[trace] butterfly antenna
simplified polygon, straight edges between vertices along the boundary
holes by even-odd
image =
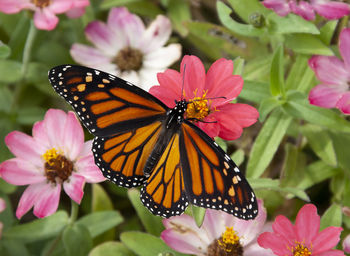
[[[184,64],[184,66],[183,71],[184,69],[183,76],[182,86],[181,95],[181,102],[183,99],[184,85],[185,74],[186,68],[186,64]]]

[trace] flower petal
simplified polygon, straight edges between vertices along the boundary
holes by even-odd
[[[31,9],[35,7],[34,6],[29,0],[0,0],[0,12],[6,13],[7,14],[11,14],[20,12],[22,9],[31,8]]]
[[[204,66],[200,59],[198,57],[191,55],[187,55],[183,57],[181,64],[181,75],[184,79],[184,85],[183,85],[186,97],[186,98],[191,99],[195,97],[195,96],[199,97],[203,95],[204,89],[206,76]],[[184,66],[185,68],[186,66],[185,71],[184,70]]]
[[[259,246],[260,245],[256,242],[254,243],[252,243],[245,247],[244,248],[244,256],[274,256],[275,254],[269,249],[265,249]]]
[[[348,78],[350,78],[349,71],[350,73],[350,28],[347,28],[342,30],[339,38],[339,49],[342,57],[345,63],[346,68],[348,72]],[[343,4],[345,4],[344,2]]]
[[[291,12],[288,2],[284,0],[264,0],[262,3],[265,7],[274,10],[278,15],[283,16],[284,16]]]
[[[162,15],[158,15],[156,18],[145,31],[143,35],[143,37],[141,41],[142,43],[142,47],[140,44],[140,46],[144,53],[150,53],[157,50],[165,44],[171,35],[172,29],[170,21],[168,18]]]
[[[63,142],[62,138],[63,138],[64,127],[67,115],[64,111],[57,109],[50,109],[46,112],[44,120],[51,147],[59,147],[55,149],[59,149],[63,148]]]
[[[58,207],[61,189],[61,185],[59,184],[55,185],[51,183],[47,183],[38,188],[37,187],[37,191],[41,191],[41,192],[37,197],[34,203],[34,210],[33,212],[35,216],[39,218],[43,218],[48,216],[51,215],[56,212]]]
[[[289,241],[291,244],[294,243],[294,242],[296,238],[295,230],[291,222],[285,216],[281,215],[280,215],[275,218],[275,221],[272,225],[273,231],[283,238],[287,241]]]
[[[75,164],[76,169],[78,174],[84,177],[88,183],[96,183],[101,182],[105,180],[105,178],[100,170],[95,164],[93,155],[90,152],[90,155],[84,157],[79,159]]]
[[[343,241],[342,246],[343,246],[343,250],[348,253],[350,253],[350,235],[347,235]]]
[[[156,49],[148,54],[144,55],[143,64],[144,67],[147,68],[162,69],[162,70],[171,65],[180,58],[181,54],[181,45],[179,44],[170,44],[170,45]]]
[[[107,56],[111,58],[115,57],[120,49],[123,45],[121,41],[123,40],[115,40],[113,32],[110,29],[105,23],[98,21],[94,21],[90,23],[89,23],[85,29],[85,34],[89,41],[93,43],[97,48]]]
[[[317,256],[345,256],[344,252],[343,252],[339,250],[330,250],[317,254]]]
[[[264,232],[259,236],[257,240],[259,245],[264,248],[267,249],[271,249],[275,254],[276,255],[281,256],[290,255],[290,252],[288,248],[292,248],[287,246],[289,246],[283,238],[273,233],[269,232]]]
[[[322,84],[315,87],[310,91],[309,96],[309,100],[310,104],[326,108],[333,108],[337,106],[337,102],[343,97],[344,93],[344,92],[341,86],[330,86],[322,85]]]
[[[67,181],[63,182],[63,186],[64,190],[69,197],[78,204],[80,204],[82,198],[84,193],[83,190],[85,182],[85,178],[82,176],[75,173],[72,173],[72,174]]]
[[[46,128],[44,121],[38,121],[33,125],[32,132],[33,137],[37,144],[41,144],[44,148],[49,149],[50,147],[50,143]]]
[[[346,84],[348,77],[348,72],[345,68],[344,63],[335,56],[313,56],[308,63],[311,69],[315,72],[317,77],[323,84],[332,85],[342,85],[343,89],[348,88]]]
[[[312,242],[313,253],[317,255],[319,253],[330,250],[331,249],[337,245],[340,240],[340,235],[343,229],[340,227],[335,227],[331,226],[326,228],[319,233]]]
[[[17,157],[24,160],[29,162],[38,167],[40,167],[43,165],[43,161],[41,158],[41,156],[46,150],[43,146],[38,143],[30,136],[24,133],[17,131],[13,131],[8,134],[5,138],[5,143],[11,152]]]
[[[3,212],[6,208],[6,203],[4,199],[0,198],[0,212]]]
[[[57,16],[52,12],[46,8],[40,9],[42,8],[37,8],[34,15],[34,22],[35,26],[39,29],[46,30],[53,30],[56,26],[59,20]]]
[[[232,215],[219,211],[212,209],[206,209],[205,217],[203,223],[201,227],[201,229],[205,229],[205,230],[210,241],[214,241],[214,239],[217,239],[223,234],[221,233],[225,232],[225,228],[226,226],[231,227],[234,221],[235,217]],[[230,220],[228,222],[231,224],[225,225],[225,220],[228,219]]]
[[[215,117],[215,115],[208,115],[204,120],[205,122],[209,122],[210,123],[198,122],[196,124],[197,126],[204,131],[207,135],[213,139],[213,138],[218,137],[221,129],[221,125],[217,120]]]
[[[341,110],[344,114],[350,114],[350,92],[347,92],[346,94],[345,92],[336,104],[336,107]]]
[[[43,171],[29,162],[18,158],[14,158],[4,161],[0,166],[0,173],[2,178],[7,182],[14,185],[24,185],[47,181],[45,175],[44,177]]]
[[[57,14],[63,13],[69,10],[73,7],[73,1],[71,0],[51,0],[49,5],[48,6],[43,8],[43,9],[47,9],[50,12]]]
[[[79,121],[78,120],[75,115],[73,111],[69,111],[67,115],[66,121],[64,125],[64,131],[62,141],[63,139],[63,146],[62,150],[65,152],[65,156],[69,159],[71,160],[75,160],[82,149],[82,148],[84,144],[84,133]]]
[[[297,236],[297,241],[302,241],[307,245],[311,244],[314,239],[317,235],[319,230],[320,224],[320,217],[317,213],[317,208],[312,204],[305,204],[299,211],[296,218],[295,225],[295,229]]]
[[[310,3],[303,1],[298,1],[298,3],[294,0],[290,0],[289,3],[290,9],[296,14],[302,17],[306,20],[314,20],[315,18],[315,13],[312,6],[311,7]]]
[[[327,19],[339,19],[345,16],[350,14],[350,7],[348,4],[340,2],[333,1],[317,0],[311,0],[311,3],[315,11],[320,15]]]
[[[169,69],[165,71],[165,72],[157,74],[158,81],[160,85],[161,86],[154,86],[150,88],[149,93],[156,97],[169,107],[173,108],[174,106],[175,108],[175,100],[177,100],[181,99],[182,78],[179,72],[176,71],[171,69]]]
[[[107,23],[110,29],[111,29],[116,33],[121,33],[118,35],[118,40],[125,40],[122,45],[128,45],[135,48],[139,48],[139,44],[145,29],[144,25],[141,19],[136,15],[132,14],[124,7],[120,7],[118,8],[114,8],[109,12],[108,21]]]

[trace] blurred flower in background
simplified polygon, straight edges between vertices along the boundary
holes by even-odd
[[[296,14],[300,16],[306,20],[314,20],[316,13],[323,17],[327,19],[338,19],[350,14],[350,7],[348,4],[341,2],[325,0],[298,1],[296,0],[265,0],[261,3],[266,7],[275,11],[279,16],[284,16],[291,12]]]
[[[9,183],[15,185],[29,185],[24,192],[19,202],[16,213],[17,218],[21,218],[26,213],[34,206],[34,215],[40,218],[53,214],[57,210],[62,185],[65,192],[74,201],[79,204],[84,194],[83,189],[85,182],[94,183],[103,181],[104,177],[99,169],[95,164],[91,150],[91,141],[84,142],[84,133],[82,128],[74,113],[72,112],[65,113],[64,111],[55,109],[49,109],[46,113],[44,120],[34,124],[33,129],[33,137],[18,131],[14,131],[8,134],[5,139],[6,144],[10,150],[16,157],[3,162],[0,166],[0,173],[2,178]]]
[[[206,132],[212,138],[218,136],[226,140],[234,140],[241,136],[244,127],[248,127],[256,122],[259,115],[258,111],[250,105],[230,102],[238,97],[243,87],[243,80],[241,76],[237,75],[233,75],[233,61],[222,58],[213,63],[206,74],[204,66],[199,57],[186,55],[182,60],[180,73],[174,70],[169,69],[164,72],[157,74],[159,86],[154,86],[150,89],[150,93],[160,99],[169,107],[175,107],[175,100],[179,101],[183,98],[192,103],[188,104],[186,114],[186,118],[193,119],[196,125]],[[183,69],[186,65],[186,70]]]
[[[299,211],[296,218],[295,225],[292,224],[286,217],[281,215],[277,216],[272,226],[273,232],[265,232],[258,237],[258,241],[259,245],[266,249],[270,248],[274,253],[275,255],[282,256],[308,255],[317,256],[344,256],[343,251],[331,249],[338,244],[340,238],[340,234],[343,229],[340,227],[328,227],[320,232],[320,217],[317,213],[317,208],[312,204],[305,204]]]
[[[59,14],[66,13],[69,18],[75,18],[83,15],[85,11],[85,7],[89,5],[89,0],[0,0],[0,12],[3,12],[9,14],[17,13],[25,9],[29,10],[34,11],[34,23],[37,28],[43,30],[53,30],[57,25],[59,20],[56,15]]]
[[[85,32],[87,38],[95,47],[78,44],[73,44],[70,51],[72,56],[75,61],[83,65],[98,69],[118,76],[147,90],[156,83],[156,74],[164,70],[180,58],[181,54],[181,44],[172,44],[164,46],[170,37],[172,30],[170,20],[162,15],[158,15],[154,21],[146,29],[140,17],[130,13],[125,7],[111,9],[108,18],[107,23],[96,21],[92,22],[86,27]]]
[[[256,241],[256,237],[262,232],[266,219],[266,211],[261,200],[258,200],[259,213],[255,219],[247,221],[237,218],[230,214],[220,211],[209,209],[206,210],[204,221],[200,229],[196,224],[193,218],[185,214],[162,220],[166,230],[162,232],[161,237],[170,247],[179,252],[184,253],[203,256],[225,255],[266,256],[273,255],[271,251],[261,248]]]
[[[0,198],[0,213],[4,211],[6,207],[6,203],[4,199]],[[1,238],[3,226],[3,224],[1,221],[0,224],[0,240]]]
[[[350,235],[349,235],[347,236],[346,236],[342,243],[343,249],[346,253],[350,253]]]
[[[350,27],[341,31],[339,42],[339,50],[342,57],[343,61],[334,56],[321,56],[317,55],[312,57],[309,61],[309,66],[315,73],[321,84],[318,85],[311,90],[309,96],[309,102],[314,105],[326,108],[337,108],[345,114],[350,114],[350,92],[349,88],[350,80]]]

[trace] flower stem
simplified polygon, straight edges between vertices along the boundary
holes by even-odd
[[[79,205],[75,202],[72,200],[71,201],[71,212],[69,224],[72,225],[75,221],[76,220],[78,215]]]

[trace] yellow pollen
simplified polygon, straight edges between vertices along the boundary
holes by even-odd
[[[220,246],[224,248],[225,248],[226,251],[229,252],[232,250],[230,245],[240,244],[239,243],[239,241],[240,239],[236,232],[234,231],[232,227],[226,227],[226,231],[222,234],[222,239],[221,239],[218,241]]]
[[[303,245],[305,244],[297,241],[295,241],[296,246],[292,248],[291,249],[292,254],[293,252],[293,256],[308,256],[312,255],[310,250],[306,247]]]
[[[54,148],[47,150],[42,156],[45,161],[46,161],[49,165],[52,159],[56,159],[59,155],[58,151]]]
[[[206,98],[206,95],[207,91],[204,91],[202,96],[200,97],[193,97],[195,98],[189,100],[189,103],[187,107],[186,113],[186,117],[190,119],[203,120],[205,117],[209,115],[210,111],[210,107]],[[194,92],[195,96],[197,92],[197,88],[196,91]]]

